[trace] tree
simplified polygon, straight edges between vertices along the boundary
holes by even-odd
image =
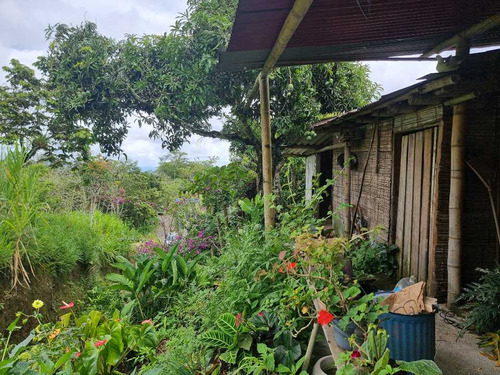
[[[156,170],[157,174],[168,177],[170,179],[174,180],[179,179],[192,181],[194,176],[198,173],[203,171],[213,166],[218,158],[213,157],[205,161],[195,160],[190,160],[187,153],[179,151],[173,151],[167,155],[160,158],[160,162]]]
[[[122,140],[125,136],[130,115],[136,115],[139,125],[146,124],[152,126],[151,137],[161,139],[164,147],[175,151],[192,134],[229,140],[234,154],[246,154],[258,164],[260,160],[260,115],[258,99],[248,97],[258,72],[225,73],[217,71],[218,51],[227,45],[236,8],[237,0],[190,0],[188,9],[177,21],[170,33],[162,35],[128,36],[122,41],[114,41],[99,34],[96,25],[88,22],[72,27],[60,24],[48,29],[50,45],[47,56],[39,58],[37,65],[46,78],[49,89],[54,93],[57,117],[71,124],[85,123],[107,153],[120,153]],[[378,96],[379,86],[370,82],[366,65],[353,63],[339,63],[317,66],[301,66],[276,69],[270,78],[273,144],[275,166],[280,163],[282,146],[310,130],[309,126],[320,114],[345,111],[367,103]],[[220,131],[212,129],[209,120],[215,116],[223,117],[224,125]]]
[[[31,159],[36,155],[42,159],[55,163],[63,161],[76,154],[84,159],[88,158],[90,152],[91,136],[90,132],[86,129],[69,122],[59,122],[54,118],[53,107],[53,97],[44,80],[36,77],[34,70],[22,64],[18,60],[12,59],[11,66],[2,68],[6,73],[7,85],[0,86],[0,142],[5,144],[12,145],[20,142],[27,147],[25,155],[27,160]]]

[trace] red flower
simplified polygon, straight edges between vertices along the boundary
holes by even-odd
[[[143,321],[142,320],[141,325],[148,324],[154,325],[153,321],[150,319],[148,319]]]
[[[283,273],[284,271],[282,267],[279,267],[277,271],[280,273]]]
[[[318,316],[318,323],[322,325],[326,325],[330,323],[334,318],[334,317],[331,313],[326,310],[322,309],[324,310],[320,310]]]
[[[68,309],[73,307],[74,305],[74,303],[73,302],[67,303],[63,301],[62,300],[63,306],[60,306],[60,309]]]
[[[236,324],[235,322],[236,327],[239,327],[241,323],[242,315],[243,314],[239,313],[236,316]]]
[[[77,359],[78,358],[81,356],[81,352],[77,352],[76,355]]]
[[[296,268],[296,262],[290,262],[292,263],[288,264],[287,268],[290,270]]]
[[[264,316],[264,312],[262,311],[258,313],[259,318],[260,317],[263,317]]]
[[[95,346],[95,347],[99,347],[105,345],[107,341],[105,338],[104,340],[100,341],[96,341]]]
[[[351,354],[351,358],[353,359],[361,357],[361,353],[357,350],[354,350]]]

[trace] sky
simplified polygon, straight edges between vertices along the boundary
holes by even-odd
[[[179,13],[186,9],[186,0],[0,0],[0,66],[8,65],[10,59],[15,58],[28,65],[32,64],[37,57],[45,53],[47,46],[44,31],[48,25],[57,23],[78,24],[86,20],[96,23],[100,32],[107,36],[120,40],[126,34],[162,34],[168,31]],[[434,71],[436,63],[432,62],[370,62],[371,79],[383,86],[383,95],[415,83],[416,79]],[[145,125],[141,128],[131,120],[129,134],[123,145],[123,149],[130,159],[136,161],[142,169],[149,170],[154,169],[160,157],[167,154],[168,150],[162,149],[160,141],[151,140],[148,135],[150,130]],[[217,155],[219,165],[229,163],[229,142],[194,136],[180,149],[192,159],[204,160]],[[211,123],[216,130],[221,128],[221,121],[215,118]],[[0,83],[4,77],[0,72]]]

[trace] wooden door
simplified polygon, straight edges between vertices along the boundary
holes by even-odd
[[[427,281],[428,273],[428,265],[430,242],[430,217],[432,212],[432,199],[434,186],[437,128],[432,128],[403,136],[401,136],[401,151],[396,230],[396,243],[401,250],[400,255],[400,276],[415,276],[418,281]]]

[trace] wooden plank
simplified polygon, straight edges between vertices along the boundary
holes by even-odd
[[[400,251],[399,258],[399,276],[402,276],[403,262],[404,229],[405,207],[406,181],[407,178],[406,173],[407,168],[408,146],[408,137],[404,136],[401,140],[401,151],[399,180],[398,197],[397,210],[396,221],[397,219],[396,228],[396,237],[395,244],[399,247]]]
[[[429,129],[424,132],[423,159],[422,182],[421,216],[420,239],[418,271],[418,281],[427,281],[428,256],[429,246],[430,199],[432,179],[431,181],[433,167],[432,163],[433,157],[433,129]]]
[[[411,233],[412,241],[412,249],[410,259],[411,264],[410,267],[411,275],[418,276],[419,262],[420,223],[422,207],[421,206],[422,182],[423,145],[423,132],[421,131],[415,133],[415,154],[414,158],[413,195],[412,224],[412,229]]]
[[[410,257],[412,249],[412,229],[413,207],[413,193],[414,181],[413,183],[414,169],[415,143],[415,134],[408,134],[408,156],[406,176],[407,178],[406,183],[405,206],[405,221],[404,230],[405,234],[403,244],[403,276],[411,276],[411,262]]]
[[[339,358],[342,351],[337,345],[334,335],[334,330],[332,324],[322,325],[323,332],[329,348],[331,354],[335,361]],[[313,301],[315,307],[318,312],[321,310],[326,308],[323,302],[316,298]]]

